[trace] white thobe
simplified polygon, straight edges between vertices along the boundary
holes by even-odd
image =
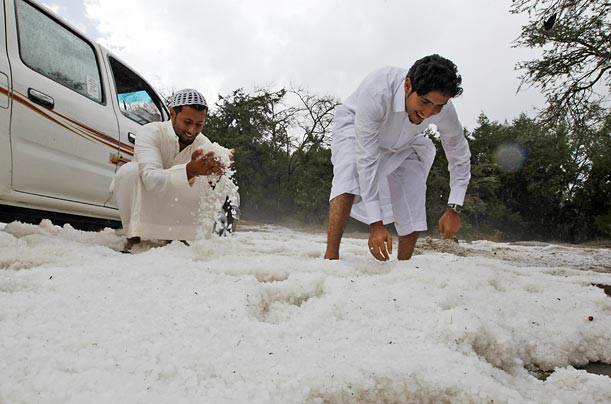
[[[189,182],[186,172],[186,165],[190,161],[192,153],[200,146],[211,146],[210,140],[200,133],[193,143],[180,151],[178,138],[175,133],[171,121],[150,123],[144,126],[137,132],[134,159],[120,167],[111,185],[111,191],[116,199],[123,227],[126,237],[139,237],[147,239],[170,240],[194,240],[203,226],[198,219],[199,202],[204,188],[203,179],[197,178]]]
[[[451,189],[448,202],[463,205],[470,176],[470,153],[467,141],[451,100],[443,107],[440,113],[426,119],[418,125],[411,123],[405,110],[405,91],[404,87],[407,70],[393,67],[388,67],[379,70],[366,77],[356,91],[336,108],[333,131],[332,148],[332,161],[334,165],[334,176],[330,199],[344,193],[356,194],[351,216],[367,224],[382,221],[386,224],[394,222],[400,235],[427,230],[425,204],[426,180],[434,159],[436,150],[432,142],[422,133],[431,125],[436,125],[449,165]]]

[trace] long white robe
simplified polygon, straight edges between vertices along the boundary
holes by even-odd
[[[137,133],[134,160],[120,167],[111,185],[111,191],[116,199],[126,237],[140,237],[144,239],[173,240],[192,240],[197,238],[198,233],[202,228],[202,224],[198,219],[198,212],[201,195],[205,188],[204,178],[199,177],[190,184],[186,174],[186,164],[190,161],[192,153],[200,146],[211,146],[211,141],[201,134],[196,137],[193,143],[180,151],[178,139],[170,121],[150,123],[142,127]]]
[[[404,86],[407,70],[387,66],[367,76],[355,92],[336,108],[332,144],[332,160],[334,167],[334,176],[330,199],[344,193],[356,194],[355,202],[351,211],[351,216],[367,224],[382,221],[386,224],[394,222],[400,235],[427,230],[425,204],[426,180],[434,159],[436,151],[432,141],[422,133],[432,124],[436,126],[449,164],[451,190],[448,202],[463,205],[470,176],[470,150],[452,102],[448,102],[439,114],[433,116],[416,125],[410,122],[405,109],[405,93]]]

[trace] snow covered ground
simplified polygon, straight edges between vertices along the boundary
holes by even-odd
[[[611,378],[577,369],[590,363],[611,363],[611,300],[601,286],[611,284],[611,250],[532,243],[520,245],[482,241],[457,245],[429,239],[419,241],[418,254],[407,262],[376,263],[367,253],[366,239],[347,237],[342,244],[342,261],[323,261],[325,236],[269,226],[243,226],[231,237],[197,241],[188,247],[177,242],[161,247],[151,243],[141,245],[133,256],[119,253],[125,239],[110,229],[99,232],[84,232],[44,222],[39,226],[11,223],[0,229],[0,404],[31,403],[537,403],[611,403]]]

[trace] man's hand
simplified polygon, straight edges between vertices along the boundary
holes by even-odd
[[[370,224],[370,235],[368,243],[371,254],[379,261],[388,261],[392,252],[392,237],[383,225],[383,222],[380,221]]]
[[[439,231],[443,239],[452,239],[461,227],[461,222],[460,215],[451,208],[447,208],[442,216],[439,221],[438,226]]]
[[[213,151],[204,154],[204,150],[198,149],[193,152],[191,160],[187,165],[186,170],[188,179],[190,180],[196,176],[221,175],[224,173],[225,167],[215,155]]]

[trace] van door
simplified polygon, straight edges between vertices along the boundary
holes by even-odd
[[[10,175],[11,167],[10,163],[11,159],[9,131],[10,117],[10,68],[6,48],[6,40],[5,31],[6,23],[4,9],[4,3],[0,3],[0,194],[7,193],[10,189]]]
[[[112,101],[115,108],[120,131],[120,151],[118,157],[118,165],[127,162],[133,158],[136,134],[141,126],[151,122],[165,121],[169,119],[169,114],[162,99],[144,79],[113,55],[104,50],[110,81],[115,96]],[[114,198],[109,200],[106,206],[111,207],[117,207]]]
[[[7,17],[17,22],[7,27],[8,53],[13,75],[13,110],[10,130],[12,157],[12,186],[15,191],[102,206],[109,197],[109,186],[117,167],[113,160],[119,149],[118,125],[110,100],[110,88],[104,74],[99,47],[35,3],[25,0],[14,0],[14,8],[7,7]]]

